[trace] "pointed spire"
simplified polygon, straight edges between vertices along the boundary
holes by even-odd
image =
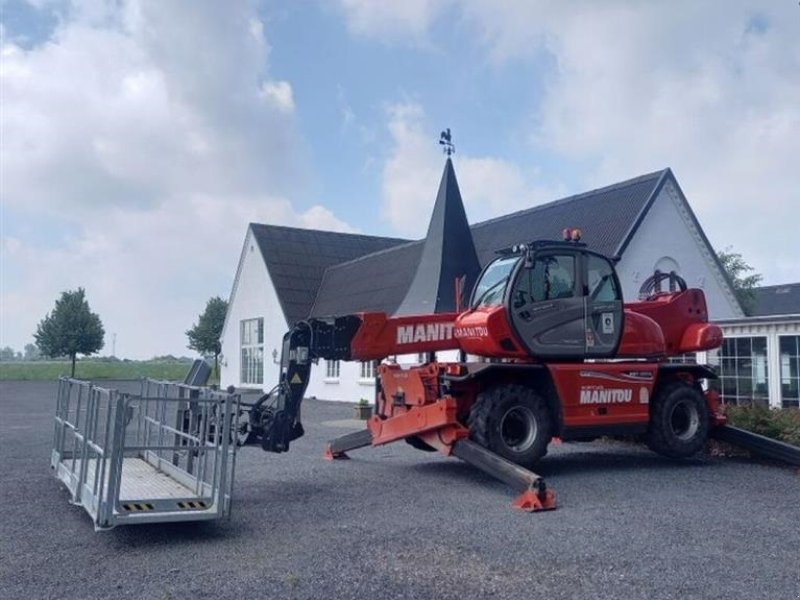
[[[419,264],[409,289],[395,314],[400,315],[439,313],[456,311],[455,290],[455,280],[464,276],[463,301],[466,302],[480,272],[480,267],[452,162],[448,156],[444,169]]]

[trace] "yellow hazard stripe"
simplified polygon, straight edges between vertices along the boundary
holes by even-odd
[[[203,501],[183,501],[176,504],[181,509],[185,510],[190,509],[204,509],[208,507],[207,503]]]
[[[127,503],[122,505],[122,508],[127,512],[138,512],[154,510],[154,506],[149,503]]]

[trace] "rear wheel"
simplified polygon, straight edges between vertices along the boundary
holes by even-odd
[[[479,394],[470,412],[468,421],[471,439],[499,455],[521,466],[530,467],[546,454],[548,444],[552,436],[552,425],[550,412],[545,401],[533,389],[520,385],[509,384],[493,387]]]
[[[663,386],[656,394],[651,405],[650,420],[646,437],[647,444],[653,451],[671,458],[686,458],[698,453],[704,446],[709,432],[709,417],[707,404],[701,390],[697,387],[682,381],[674,381]]]

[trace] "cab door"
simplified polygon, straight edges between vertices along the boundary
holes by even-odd
[[[583,278],[580,274],[581,258],[580,253],[570,250],[548,250],[538,252],[534,255],[532,264],[526,265],[522,259],[516,271],[506,301],[512,326],[528,352],[534,357],[547,358],[581,358],[585,350],[585,323],[586,307],[583,295]]]
[[[587,358],[600,358],[614,356],[620,343],[623,327],[623,302],[620,285],[614,269],[609,260],[602,256],[587,252],[583,256],[585,280],[585,294],[584,298],[586,311],[585,354]]]

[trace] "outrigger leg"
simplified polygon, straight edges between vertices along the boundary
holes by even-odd
[[[379,446],[410,437],[415,436],[447,456],[453,455],[510,486],[520,494],[512,503],[512,507],[528,512],[535,512],[556,509],[555,496],[552,490],[547,489],[544,479],[537,474],[506,459],[468,439],[468,430],[456,421],[453,398],[444,398],[434,403],[413,408],[406,412],[386,419],[374,417],[369,421],[367,429],[342,436],[329,442],[322,456],[329,460],[347,458],[346,451],[369,446]]]
[[[452,454],[457,457],[487,474],[505,483],[521,494],[512,503],[512,507],[528,512],[535,512],[545,510],[551,510],[556,509],[555,496],[552,490],[547,489],[544,479],[537,474],[506,459],[470,440],[465,439],[457,441],[453,446]]]
[[[344,459],[348,459],[346,452],[352,450],[372,445],[373,438],[372,433],[368,428],[363,430],[344,435],[330,441],[325,448],[323,456],[326,460]]]

